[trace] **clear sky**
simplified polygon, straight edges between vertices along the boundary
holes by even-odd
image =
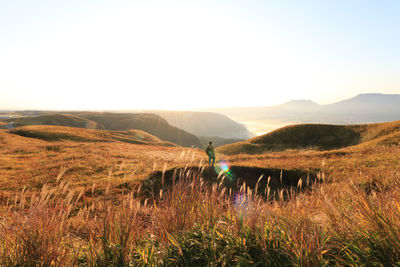
[[[155,0],[130,1],[72,0],[65,1],[51,0],[0,0],[0,109],[176,109],[247,106],[264,106],[278,104],[294,99],[309,99],[321,104],[331,103],[363,93],[400,93],[400,0],[320,0],[316,1],[220,0],[183,1]]]

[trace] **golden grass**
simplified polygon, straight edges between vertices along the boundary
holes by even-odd
[[[76,265],[80,263],[93,266],[164,265],[174,266],[190,262],[195,265],[201,264],[256,264],[278,266],[282,265],[297,266],[321,266],[335,264],[355,265],[370,263],[388,265],[399,264],[400,227],[398,223],[400,219],[400,178],[395,174],[388,174],[386,179],[392,183],[390,187],[378,189],[370,194],[353,182],[333,184],[326,183],[314,185],[313,189],[306,194],[292,195],[290,199],[265,202],[251,190],[243,188],[239,191],[240,201],[232,201],[232,195],[217,184],[210,186],[205,185],[199,175],[188,181],[183,173],[177,179],[176,184],[168,191],[151,201],[136,198],[132,192],[123,193],[120,204],[115,204],[111,198],[86,203],[82,192],[72,189],[66,180],[60,179],[54,187],[44,186],[41,191],[30,195],[23,191],[16,196],[16,200],[6,206],[0,226],[0,238],[4,241],[0,246],[0,260],[3,265]],[[112,192],[106,190],[105,195],[109,196]]]
[[[133,185],[138,181],[148,176],[153,170],[162,168],[165,163],[170,167],[181,165],[186,163],[188,159],[198,162],[204,157],[201,151],[189,148],[166,146],[164,142],[157,142],[157,139],[151,139],[149,134],[143,136],[147,145],[132,144],[112,139],[117,132],[105,133],[107,131],[99,131],[74,128],[67,128],[70,135],[81,138],[76,141],[46,141],[35,138],[22,137],[4,130],[0,130],[0,198],[3,204],[5,199],[25,187],[34,191],[40,189],[45,184],[54,184],[60,173],[73,187],[90,189],[94,183],[102,191],[108,183],[116,193],[120,192],[119,185],[127,183]],[[53,134],[65,134],[66,127],[36,126],[30,126],[22,129],[39,130],[47,129]],[[125,135],[142,133],[140,132],[129,131]],[[90,139],[90,142],[78,141]]]
[[[400,150],[397,133],[356,146],[328,151],[296,150],[256,155],[243,154],[231,156],[217,155],[217,160],[224,160],[230,165],[288,169],[316,170],[323,182],[300,194],[291,195],[289,199],[276,199],[268,202],[245,187],[240,192],[240,202],[232,202],[233,196],[218,184],[208,186],[199,175],[188,181],[184,172],[173,187],[167,188],[153,199],[143,199],[136,195],[138,183],[154,171],[179,166],[198,166],[207,156],[199,149],[131,144],[115,140],[111,142],[49,141],[19,136],[2,129],[0,133],[0,193],[2,219],[0,223],[0,260],[2,265],[83,265],[97,266],[118,265],[183,265],[190,261],[193,266],[213,262],[217,264],[246,264],[303,266],[344,265],[392,265],[400,263]]]
[[[22,129],[48,131],[55,134],[65,134],[67,128],[69,134],[92,142],[67,141],[47,141],[15,135],[6,130],[0,130],[0,178],[1,198],[3,202],[9,196],[25,187],[31,190],[39,189],[46,183],[53,185],[61,171],[63,177],[73,185],[79,188],[91,188],[92,184],[104,189],[106,184],[110,183],[111,189],[117,192],[121,191],[118,186],[125,183],[135,185],[140,180],[146,178],[153,170],[162,170],[165,165],[169,168],[186,165],[189,159],[195,166],[201,161],[206,161],[206,157],[203,151],[189,148],[157,146],[157,141],[152,146],[131,144],[112,139],[113,135],[105,131],[49,126],[29,126]],[[400,140],[398,132],[360,145],[342,149],[329,151],[297,150],[270,153],[259,155],[250,155],[242,154],[231,156],[218,155],[218,159],[225,160],[232,165],[268,168],[294,169],[309,170],[324,170],[329,181],[345,181],[349,178],[360,173],[370,173],[370,175],[361,175],[363,180],[378,178],[390,167],[397,171],[400,161],[400,157],[396,140]],[[390,146],[386,144],[392,142]]]

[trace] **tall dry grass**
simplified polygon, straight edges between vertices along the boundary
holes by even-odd
[[[267,199],[256,194],[257,190],[243,186],[236,191],[227,190],[221,181],[210,185],[200,176],[182,172],[177,174],[172,185],[165,185],[159,195],[147,200],[137,194],[137,189],[125,191],[122,198],[116,200],[107,189],[100,201],[85,202],[85,191],[73,189],[60,175],[54,186],[44,186],[40,192],[29,194],[25,189],[9,201],[0,223],[0,266],[199,266],[327,266],[332,265],[391,266],[400,265],[400,180],[395,173],[389,172],[381,188],[374,186],[370,191],[358,183],[326,183],[314,184],[312,188],[301,194],[288,194],[284,197]],[[93,186],[92,198],[96,198],[96,190]]]

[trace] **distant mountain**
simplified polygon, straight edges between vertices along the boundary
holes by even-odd
[[[241,108],[217,109],[211,110],[225,115],[246,125],[249,122],[258,121],[264,123],[273,122],[277,122],[289,124],[302,123],[324,123],[347,124],[365,123],[394,121],[400,119],[400,94],[361,94],[355,97],[335,103],[327,105],[321,105],[309,100],[295,100],[279,105],[273,106]]]
[[[197,136],[210,137],[216,137],[228,139],[247,139],[255,136],[244,126],[222,114],[207,112],[172,111],[152,111],[167,120],[172,125],[189,132]]]
[[[399,110],[398,106],[400,102],[400,94],[389,94],[371,93],[369,94],[361,94],[355,97],[335,103],[327,106],[334,107],[351,107],[359,109],[368,109],[372,107],[383,107],[390,110]]]
[[[391,121],[400,119],[400,94],[360,94],[358,96],[332,104],[323,106],[321,110],[324,114],[332,114],[337,116],[337,119],[346,123],[353,123],[376,122]]]
[[[144,131],[165,141],[173,142],[173,143],[184,146],[202,146],[200,140],[194,135],[176,127],[170,125],[166,120],[155,114],[139,113],[115,113],[75,112],[72,114],[63,114],[49,113],[51,114],[32,117],[24,117],[5,120],[8,124],[4,127],[9,128],[10,124],[14,127],[33,125],[49,125],[75,127],[90,129],[115,130],[120,130],[124,131],[134,129]]]

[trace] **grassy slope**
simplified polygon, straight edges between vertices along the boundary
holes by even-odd
[[[64,126],[84,128],[95,129],[104,129],[104,127],[90,120],[73,115],[67,114],[54,114],[52,115],[46,115],[34,117],[25,117],[19,118],[14,121],[14,124],[17,128],[18,126],[33,125],[49,125]]]
[[[140,130],[116,131],[85,129],[70,127],[59,126],[36,125],[26,126],[16,128],[7,132],[25,137],[34,138],[49,141],[64,141],[87,142],[113,142],[118,141],[135,144],[169,146],[176,146],[175,144],[163,141],[157,137]]]
[[[0,239],[7,241],[0,244],[0,266],[36,265],[45,261],[50,265],[71,266],[78,262],[89,265],[117,266],[119,257],[125,265],[155,265],[184,266],[189,263],[193,266],[202,266],[207,264],[252,266],[257,263],[261,266],[393,266],[400,261],[400,205],[400,182],[398,174],[400,170],[400,136],[395,123],[381,125],[357,126],[363,144],[329,151],[300,150],[276,152],[259,155],[217,155],[217,159],[223,159],[230,165],[304,170],[319,169],[324,182],[315,186],[311,191],[294,196],[287,201],[266,202],[247,193],[242,194],[245,205],[233,205],[232,196],[225,196],[218,190],[201,187],[202,183],[174,186],[172,192],[164,191],[164,195],[156,199],[157,205],[132,195],[137,191],[135,182],[146,177],[153,171],[180,165],[195,165],[206,156],[203,151],[190,148],[141,145],[114,141],[87,142],[87,140],[111,140],[113,131],[104,137],[103,131],[68,128],[67,134],[62,127],[30,126],[23,129],[51,135],[41,139],[22,136],[0,129],[0,202],[6,219],[0,221]],[[29,198],[37,192],[36,199]]]
[[[158,115],[142,113],[143,114],[115,113],[104,113],[84,112],[86,113],[62,114],[57,114],[43,115],[35,117],[26,117],[15,119],[9,119],[8,121],[13,121],[15,126],[38,125],[50,125],[74,127],[93,129],[116,130],[120,130],[124,131],[132,129],[136,129],[144,131],[156,136],[163,140],[186,146],[201,146],[200,142],[196,136],[178,128],[172,126]]]
[[[219,147],[218,151],[225,154],[236,154],[240,153],[255,154],[261,154],[268,151],[280,151],[288,149],[299,149],[314,148],[322,150],[335,149],[356,145],[366,142],[372,141],[376,139],[391,135],[396,135],[400,129],[400,120],[394,122],[357,125],[335,125],[313,124],[307,124],[287,126],[267,134],[250,139],[249,140]]]
[[[106,129],[113,130],[118,130],[139,129],[150,133],[162,139],[185,146],[192,146],[190,145],[200,146],[200,142],[196,136],[178,128],[171,126],[168,122],[157,115],[144,113],[140,114],[124,114],[100,113],[96,114],[91,113],[87,114],[82,114],[83,117],[89,119],[105,126]]]
[[[127,181],[131,183],[144,178],[157,166],[165,164],[172,166],[182,164],[193,149],[185,148],[163,141],[156,137],[139,130],[119,131],[108,131],[55,126],[26,126],[11,130],[0,130],[0,203],[5,201],[4,197],[9,194],[26,186],[32,190],[39,188],[45,183],[52,184],[61,172],[74,188],[80,188],[97,183],[104,189],[105,180],[109,178],[111,185],[118,185]],[[197,162],[201,159],[202,151],[198,151],[195,157]]]

